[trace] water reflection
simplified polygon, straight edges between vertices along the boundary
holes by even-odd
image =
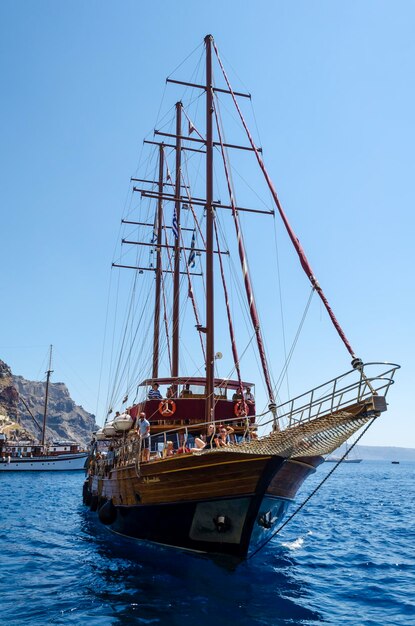
[[[84,509],[80,513],[81,529],[83,540],[88,542],[94,557],[89,564],[93,583],[84,589],[85,601],[91,606],[95,606],[101,616],[110,619],[106,623],[123,625],[147,623],[192,625],[197,621],[198,626],[206,624],[218,626],[235,622],[242,626],[255,624],[280,626],[289,624],[293,626],[314,623],[322,621],[321,615],[307,606],[309,592],[306,583],[299,576],[295,560],[288,550],[276,545],[267,548],[252,560],[240,562],[224,558],[217,559],[130,540],[114,535],[96,521],[96,516]]]

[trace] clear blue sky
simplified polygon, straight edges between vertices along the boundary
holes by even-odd
[[[4,0],[0,4],[1,84],[0,114],[1,204],[0,254],[1,258],[0,357],[25,378],[42,377],[48,344],[53,343],[56,350],[55,380],[66,381],[75,400],[95,413],[110,270],[129,181],[137,166],[142,140],[155,123],[164,88],[164,80],[208,32],[213,34],[223,55],[244,81],[238,86],[253,93],[255,114],[267,163],[287,213],[308,254],[313,267],[357,353],[365,360],[397,361],[403,367],[389,397],[390,409],[364,438],[363,444],[415,446],[411,388],[415,381],[413,314],[414,305],[414,244],[415,86],[415,3],[408,1],[225,1],[76,1],[72,2]],[[340,359],[332,375],[348,370],[349,357],[339,346]],[[304,390],[309,387],[304,370]]]

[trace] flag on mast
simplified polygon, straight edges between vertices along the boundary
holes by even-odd
[[[175,239],[178,239],[179,235],[178,226],[177,216],[176,209],[174,209],[172,224],[172,229]]]
[[[188,259],[188,266],[192,268],[196,267],[195,266],[195,260],[196,256],[195,251],[195,238],[196,232],[194,229],[191,242],[191,248],[190,253]]]
[[[151,241],[152,245],[153,244],[157,243],[157,236],[158,234],[156,225],[154,225]]]

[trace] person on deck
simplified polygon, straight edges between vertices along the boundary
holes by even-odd
[[[219,428],[219,436],[217,439],[216,446],[221,447],[227,446],[231,443],[230,436],[230,435],[234,433],[234,429],[230,426],[226,427],[221,425]]]
[[[141,441],[142,457],[142,461],[146,462],[150,460],[150,422],[146,419],[146,415],[144,412],[140,412],[138,426]]]
[[[232,397],[232,401],[236,401],[243,400],[243,391],[241,387],[239,387]]]
[[[181,397],[188,397],[192,395],[192,391],[190,389],[190,384],[187,383],[183,389],[181,393]]]
[[[127,407],[125,411],[126,414],[131,416],[132,418],[132,422],[130,431],[133,431],[135,428],[137,419],[137,415],[134,411],[134,415],[131,415],[131,408],[133,407]]]
[[[148,393],[148,399],[152,400],[153,399],[157,399],[161,400],[162,398],[162,396],[159,390],[159,384],[157,383],[153,383],[151,388]]]
[[[167,446],[164,452],[164,456],[167,457],[175,456],[173,455],[177,452],[174,450],[174,446],[173,441],[167,441]]]
[[[251,388],[250,387],[246,387],[246,392],[245,390],[244,398],[246,403],[251,406],[255,405],[255,400],[254,396],[251,392]]]
[[[209,424],[207,434],[204,442],[202,438],[195,437],[195,442],[196,448],[200,449],[209,448],[213,448],[218,446],[218,441],[217,443],[218,436],[215,431],[215,427],[214,424]]]

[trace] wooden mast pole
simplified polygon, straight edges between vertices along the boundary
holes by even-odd
[[[46,425],[47,417],[47,408],[48,402],[49,386],[50,376],[52,372],[51,368],[52,358],[52,345],[50,345],[49,361],[49,365],[47,373],[46,384],[45,398],[44,409],[43,419],[42,432],[42,437],[41,444],[43,448],[45,444]]]
[[[182,103],[177,101],[176,106],[176,168],[175,191],[175,214],[176,224],[172,224],[177,228],[175,239],[174,254],[174,270],[173,293],[173,316],[172,351],[172,377],[177,377],[179,374],[179,349],[180,295],[180,200],[181,178],[181,123]]]
[[[212,52],[211,48],[212,36],[208,34],[205,38],[206,52],[206,391],[207,397],[205,418],[207,422],[214,420],[214,288],[213,265],[213,231],[214,209],[212,205],[213,201],[213,117]]]
[[[164,147],[162,143],[159,147],[159,175],[158,186],[159,192],[157,216],[157,241],[156,274],[155,297],[154,331],[153,348],[153,362],[152,375],[153,379],[158,378],[159,360],[159,339],[160,317],[160,305],[161,283],[162,274],[161,267],[161,252],[162,230],[162,211],[163,203],[162,199],[163,189],[164,163]]]

